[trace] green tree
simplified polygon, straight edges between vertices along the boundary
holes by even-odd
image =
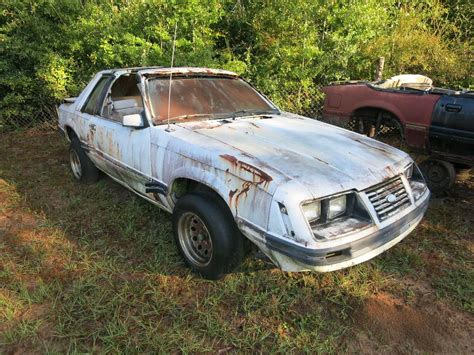
[[[406,72],[425,74],[432,77],[437,85],[464,87],[472,85],[472,7],[467,0],[329,0],[203,0],[144,0],[140,1],[118,0],[3,0],[0,4],[0,121],[8,125],[30,120],[45,108],[49,108],[66,96],[77,95],[95,72],[106,68],[134,66],[170,65],[174,27],[178,24],[175,65],[219,67],[236,71],[243,75],[286,110],[307,111],[319,105],[318,101],[322,96],[319,87],[331,81],[349,79],[369,79],[373,77],[374,63],[378,56],[386,57],[386,76]]]

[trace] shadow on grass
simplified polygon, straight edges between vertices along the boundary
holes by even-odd
[[[286,275],[263,260],[247,258],[240,269],[219,282],[211,282],[194,277],[184,265],[177,253],[171,233],[170,216],[105,177],[98,184],[87,186],[74,183],[69,171],[66,144],[55,134],[16,132],[3,136],[0,145],[0,176],[2,180],[1,273],[2,290],[0,307],[4,328],[0,328],[0,343],[9,351],[21,351],[29,348],[44,351],[154,351],[213,351],[238,349],[244,351],[282,350],[295,348],[334,351],[339,345],[339,339],[346,329],[346,310],[331,310],[337,305],[351,303],[337,295],[324,300],[319,284],[322,279],[301,279]],[[306,283],[301,291],[301,282]]]

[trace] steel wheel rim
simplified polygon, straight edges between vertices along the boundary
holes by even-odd
[[[79,157],[77,153],[74,149],[71,149],[70,154],[70,163],[71,169],[75,178],[79,180],[81,178],[82,174],[82,170],[81,163]]]
[[[439,183],[444,182],[445,178],[446,180],[447,175],[445,171],[442,167],[436,165],[432,165],[429,169],[428,172],[428,176],[431,181],[435,183]]]
[[[212,240],[209,232],[206,226],[200,217],[196,214],[192,212],[187,212],[180,216],[178,224],[178,236],[180,244],[188,260],[189,260],[194,264],[198,266],[205,266],[209,264],[212,258],[213,250]]]

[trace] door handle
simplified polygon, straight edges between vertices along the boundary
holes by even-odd
[[[89,124],[89,126],[90,130],[95,131],[96,129],[96,125],[94,124]]]
[[[447,104],[445,108],[446,111],[449,112],[460,112],[462,108],[462,106],[461,105],[453,104]]]

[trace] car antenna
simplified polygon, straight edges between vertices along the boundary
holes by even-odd
[[[177,23],[176,21],[174,32],[173,45],[172,50],[172,54],[170,70],[169,88],[168,99],[167,120],[167,129],[166,129],[169,133],[170,129],[170,108],[171,96],[172,80],[172,76],[174,60],[175,50],[175,46],[177,31]]]

